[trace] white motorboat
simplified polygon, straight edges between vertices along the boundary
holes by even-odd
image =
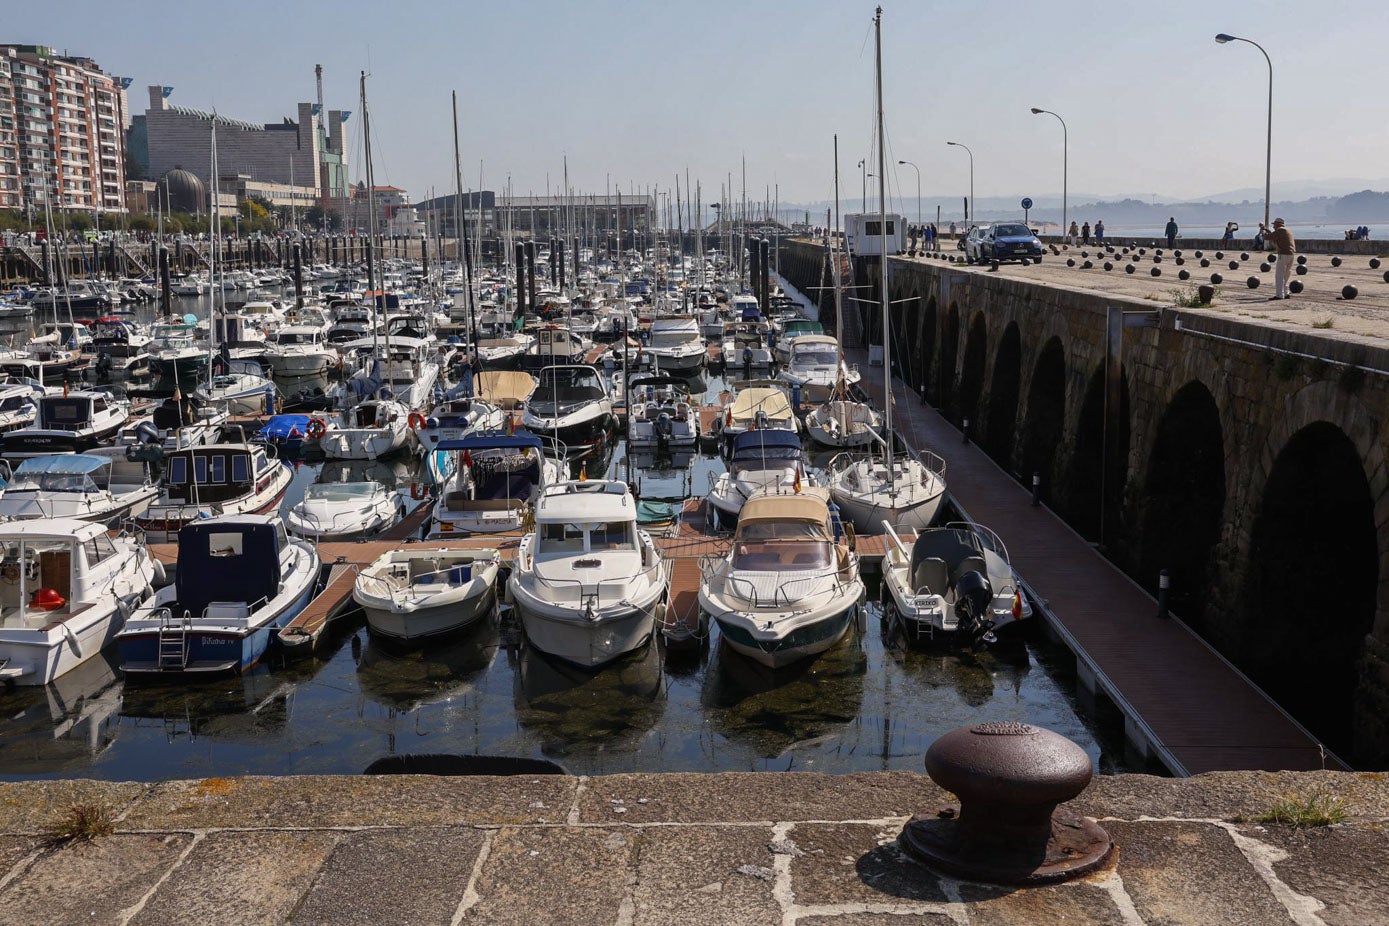
[[[477,431],[456,440],[441,442],[437,452],[449,454],[454,460],[450,475],[444,480],[434,507],[429,537],[435,539],[473,533],[495,533],[519,529],[542,489],[565,480],[567,467],[562,461],[543,455],[543,442],[534,434],[521,430],[514,433]]]
[[[331,427],[323,418],[311,418],[309,437],[317,440],[322,453],[329,459],[346,459],[371,460],[387,456],[403,448],[411,436],[409,409],[401,403],[383,396],[358,403],[341,413]]]
[[[227,364],[226,371],[215,373],[209,382],[203,384],[196,389],[194,395],[206,405],[225,408],[230,415],[251,415],[263,413],[267,407],[267,395],[273,397],[277,392],[272,380],[263,374],[261,367],[253,361],[243,360],[232,360]]]
[[[191,522],[223,515],[253,515],[277,512],[294,475],[291,468],[269,457],[264,446],[242,442],[195,446],[173,451],[165,456],[163,485],[159,496],[136,521],[151,541],[166,541],[177,537],[181,529]]]
[[[111,536],[103,525],[70,519],[35,519],[0,524],[0,680],[19,685],[44,685],[99,654],[121,628],[126,616],[149,597],[156,575],[162,575],[144,546],[131,538]]]
[[[720,335],[722,360],[727,370],[740,372],[744,379],[751,379],[755,373],[770,375],[775,364],[762,324],[755,322],[730,322],[725,325]]]
[[[669,587],[669,567],[647,532],[637,529],[635,501],[624,482],[579,479],[546,487],[535,503],[535,529],[522,539],[507,589],[517,608],[527,639],[538,650],[582,667],[597,668],[649,642]]]
[[[735,439],[728,470],[716,476],[710,473],[710,490],[706,497],[711,525],[716,530],[726,528],[738,521],[740,512],[749,498],[762,491],[781,491],[794,492],[797,484],[804,481],[804,486],[814,485],[814,477],[809,473],[800,439],[794,432],[774,429],[759,429],[742,433]]]
[[[505,337],[483,338],[478,341],[476,352],[479,363],[489,369],[496,370],[513,369],[517,367],[523,355],[527,353],[536,340],[532,335],[521,332],[516,332]]]
[[[292,535],[318,541],[366,538],[390,527],[404,515],[404,503],[401,495],[374,481],[361,482],[320,482],[309,486],[300,502],[283,513],[286,526]]]
[[[859,561],[843,530],[832,521],[824,490],[809,489],[799,493],[759,494],[746,503],[729,553],[701,559],[700,607],[717,621],[721,635],[731,648],[773,669],[822,653],[842,639],[864,603],[865,589],[859,574]]]
[[[824,446],[838,448],[863,447],[881,439],[882,415],[868,404],[845,398],[833,398],[807,413],[805,423],[808,433],[815,441]]]
[[[129,417],[129,406],[108,392],[89,390],[67,392],[44,395],[38,399],[38,413],[32,425],[7,432],[0,436],[4,458],[11,460],[69,452],[81,452],[106,443],[125,425]]]
[[[627,441],[630,450],[654,450],[659,452],[692,451],[697,445],[700,435],[699,410],[692,399],[690,387],[683,379],[669,376],[636,377],[625,386],[629,411]]]
[[[653,319],[648,340],[642,349],[651,356],[660,372],[690,374],[702,369],[707,357],[707,347],[697,319],[690,316],[668,316]]]
[[[121,522],[144,512],[160,492],[151,480],[147,463],[127,461],[124,448],[105,448],[80,454],[63,454],[25,459],[15,470],[0,499],[0,520],[69,518],[115,527]]]
[[[23,377],[7,377],[5,382],[0,384],[0,434],[31,426],[35,420],[38,412],[38,399],[45,394],[45,389],[39,381]]]
[[[931,642],[938,634],[971,642],[996,642],[998,632],[1031,617],[1032,609],[1009,562],[1006,547],[993,531],[973,523],[953,523],[905,537],[888,528],[888,543],[883,565],[884,619],[898,626],[908,642]]]
[[[793,388],[799,388],[802,401],[827,401],[837,384],[854,385],[861,379],[858,370],[843,361],[839,343],[834,337],[826,335],[803,335],[789,342],[789,357],[778,376]]]
[[[204,519],[184,526],[178,533],[178,559],[174,582],[159,590],[152,601],[133,613],[116,637],[122,670],[127,674],[188,674],[241,673],[256,665],[265,654],[277,632],[304,609],[316,591],[322,567],[313,543],[288,537],[283,523],[276,515],[229,515]]]
[[[438,448],[441,442],[459,440],[473,431],[494,432],[502,430],[510,419],[510,412],[482,398],[459,395],[455,393],[452,397],[447,397],[436,403],[421,423],[418,415],[412,415],[412,426],[416,426],[416,436],[425,452]]]
[[[522,369],[534,371],[556,365],[582,364],[593,346],[592,342],[556,323],[549,323],[538,329],[534,334],[535,339],[518,358]]]
[[[715,428],[722,440],[725,453],[729,453],[737,436],[751,429],[766,430],[785,430],[795,434],[800,431],[800,423],[795,414],[785,384],[771,381],[753,381],[736,384],[737,391],[715,422]]]
[[[293,378],[322,375],[329,367],[336,365],[339,359],[337,351],[327,343],[325,330],[322,326],[306,325],[290,325],[277,330],[272,343],[266,346],[264,355],[273,375]]]
[[[353,600],[363,608],[370,632],[398,641],[413,642],[468,628],[489,613],[495,601],[495,590],[500,567],[500,553],[495,549],[466,550],[412,547],[388,551],[360,572],[354,583]]]
[[[614,428],[615,418],[606,385],[594,368],[582,365],[547,366],[537,374],[538,387],[527,404],[523,418],[524,426],[544,440],[557,442],[566,454],[576,456],[590,453],[604,445]]]
[[[204,369],[209,360],[209,353],[205,346],[197,345],[195,337],[196,331],[195,316],[189,315],[182,321],[156,325],[153,329],[148,351],[151,371],[156,375],[169,379],[178,380],[195,375]]]

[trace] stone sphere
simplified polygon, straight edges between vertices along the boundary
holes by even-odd
[[[1128,264],[1125,268],[1125,272],[1129,274],[1134,274],[1136,271],[1136,266],[1132,264]]]
[[[1381,262],[1379,258],[1370,258],[1369,265],[1370,269],[1377,269],[1381,266]]]
[[[1114,268],[1114,264],[1108,261],[1104,263],[1103,268],[1106,271],[1112,271]]]
[[[1203,284],[1198,286],[1198,293],[1201,304],[1208,305],[1213,301],[1215,294],[1215,286]]]
[[[1289,283],[1289,289],[1291,293],[1298,294],[1304,290],[1304,284],[1298,280],[1294,280]]]
[[[1190,272],[1184,269],[1183,269],[1178,272],[1178,276],[1179,280],[1185,281],[1190,279]]]
[[[1175,258],[1175,262],[1177,266],[1182,266],[1185,262],[1185,258],[1179,256]]]
[[[1331,260],[1331,265],[1334,267],[1340,267],[1342,262],[1341,257],[1333,257]]]
[[[1343,288],[1341,292],[1343,299],[1352,300],[1358,296],[1358,288],[1351,284],[1347,284]]]
[[[1221,251],[1217,251],[1214,256],[1216,260],[1224,260],[1224,253]]]
[[[1159,255],[1155,255],[1153,258],[1153,263],[1157,264],[1162,263],[1162,257]]]
[[[1072,258],[1068,258],[1065,264],[1069,267],[1076,267],[1076,261]]]
[[[1199,259],[1203,257],[1203,251],[1199,250],[1194,251],[1194,256]]]
[[[1295,273],[1300,276],[1305,275],[1308,271],[1308,267],[1304,264],[1300,264],[1295,267]]]
[[[1200,266],[1203,268],[1208,268],[1211,263],[1210,259],[1206,258],[1202,258],[1200,261]]]
[[[1260,272],[1265,273],[1270,271],[1271,267],[1268,263],[1261,263],[1259,267]]]
[[[1295,262],[1299,265],[1303,265],[1307,263],[1307,257],[1304,255],[1298,255]]]
[[[1085,260],[1082,265],[1082,269],[1092,269],[1094,265],[1092,261],[1088,260]]]
[[[1160,277],[1162,273],[1161,268],[1155,266],[1151,268],[1150,272],[1152,277]]]
[[[1245,261],[1249,260],[1249,255],[1246,251],[1240,254],[1240,261]]]
[[[1250,290],[1257,289],[1260,284],[1260,278],[1256,276],[1251,276],[1247,278],[1246,284]]]
[[[1231,260],[1228,265],[1230,270],[1235,270],[1239,269],[1240,265],[1239,261]]]
[[[1223,283],[1223,278],[1221,274],[1217,273],[1212,273],[1210,279],[1211,283],[1217,285]]]

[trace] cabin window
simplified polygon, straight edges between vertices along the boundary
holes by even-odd
[[[220,558],[224,557],[241,556],[243,549],[243,534],[231,532],[217,532],[208,534],[208,547],[210,556]]]
[[[96,565],[116,553],[115,548],[106,534],[101,534],[83,544],[88,565]]]
[[[540,526],[540,542],[537,553],[572,553],[584,551],[584,531],[581,526],[573,524],[547,523]]]
[[[226,483],[226,459],[224,455],[219,454],[211,456],[211,481],[214,483]]]
[[[204,485],[207,481],[207,458],[204,456],[194,456],[194,461],[195,483]]]
[[[250,480],[249,467],[249,457],[246,455],[234,455],[232,458],[232,470],[233,480],[237,482],[246,482]]]
[[[107,410],[107,404],[105,398],[97,398],[93,400],[93,412],[101,412]]]
[[[172,457],[169,462],[168,481],[171,485],[181,485],[187,483],[187,458],[182,456],[177,457]]]
[[[592,526],[590,549],[594,551],[605,550],[611,550],[636,549],[631,529],[631,522],[623,521],[596,524]]]

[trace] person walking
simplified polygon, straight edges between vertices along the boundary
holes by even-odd
[[[1068,244],[1075,244],[1079,236],[1079,225],[1073,220],[1067,233]]]
[[[1104,224],[1102,220],[1097,220],[1094,229],[1095,238],[1097,243],[1104,240]]]
[[[956,223],[952,221],[949,227],[949,231],[952,238],[955,238],[957,235],[957,228]]]
[[[1226,226],[1221,241],[1226,244],[1233,244],[1235,237],[1235,233],[1239,227],[1237,222],[1229,221]]]
[[[1089,245],[1091,233],[1091,226],[1088,220],[1081,227],[1082,244]]]
[[[1169,249],[1175,248],[1175,244],[1179,229],[1174,216],[1167,221],[1164,233],[1167,241],[1167,245]]]
[[[1264,234],[1265,240],[1277,253],[1275,272],[1275,293],[1268,301],[1289,299],[1288,283],[1296,253],[1295,240],[1290,230],[1286,226],[1282,217],[1274,219],[1272,230],[1268,230],[1260,222],[1260,231]]]

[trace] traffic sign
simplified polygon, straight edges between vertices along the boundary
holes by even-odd
[[[1028,197],[1024,197],[1021,202],[1021,207],[1025,210],[1030,210],[1033,206],[1033,201]]]

